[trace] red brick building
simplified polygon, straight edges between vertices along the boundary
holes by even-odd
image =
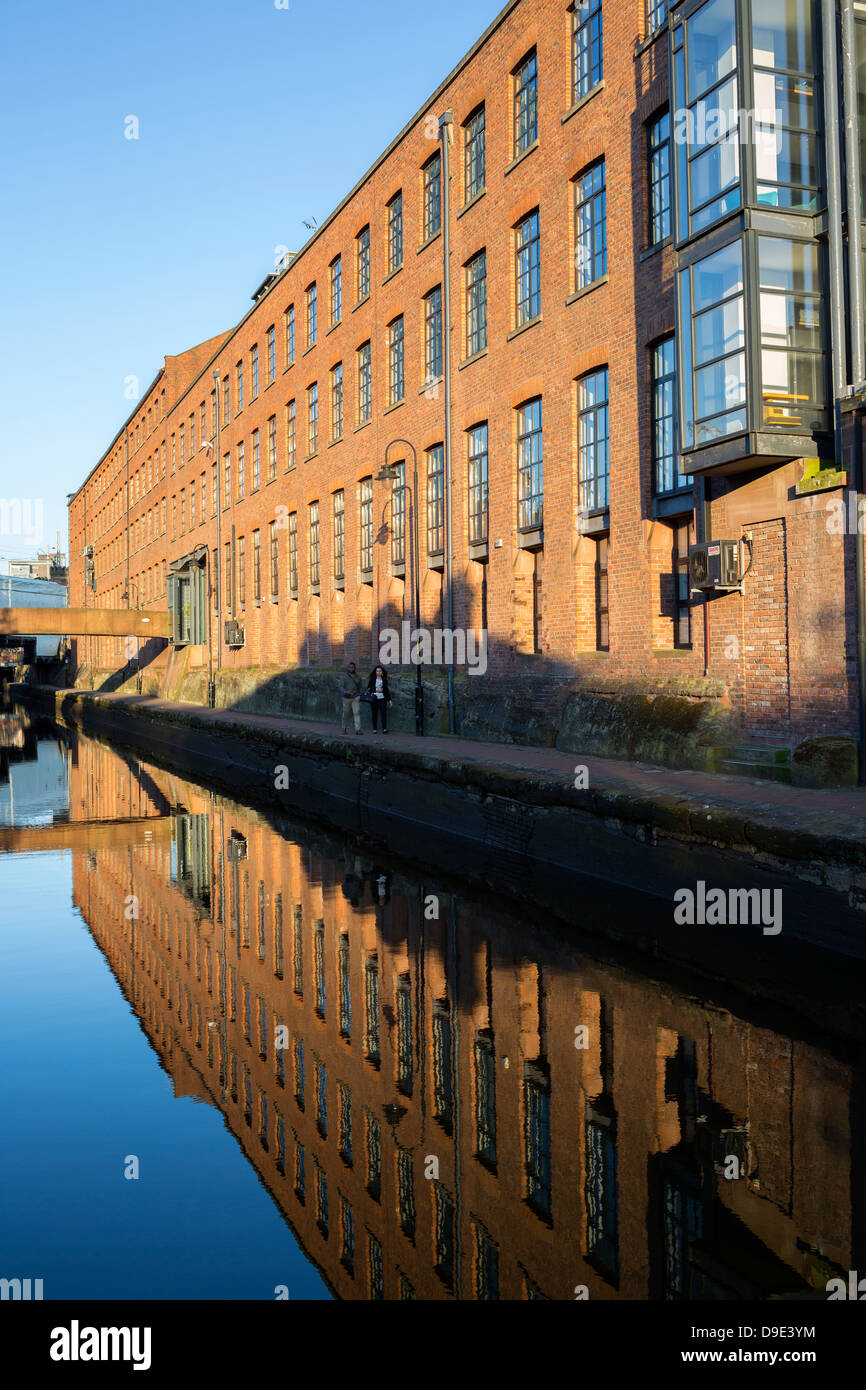
[[[848,482],[829,406],[846,378],[829,325],[833,210],[803,134],[794,161],[788,106],[775,112],[778,156],[771,169],[760,141],[736,143],[737,166],[686,123],[718,99],[730,119],[793,63],[813,133],[822,125],[812,76],[820,64],[818,0],[793,18],[774,0],[692,0],[675,6],[514,0],[303,248],[267,277],[235,329],[167,362],[70,503],[71,604],[174,608],[175,643],[140,655],[146,689],[251,708],[336,712],[335,667],[350,657],[369,669],[384,630],[413,620],[416,576],[422,626],[488,633],[487,673],[452,667],[450,722],[460,729],[700,764],[709,746],[745,738],[792,744],[822,733],[858,738],[856,537],[830,523]],[[689,575],[689,545],[731,539],[738,586],[696,590]],[[115,638],[78,642],[79,681],[122,679],[136,654]],[[430,727],[449,724],[447,663],[425,673]],[[411,664],[394,684],[409,728]],[[416,456],[418,565],[413,552]],[[378,477],[387,458],[397,477]]]

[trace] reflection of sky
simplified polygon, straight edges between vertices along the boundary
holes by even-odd
[[[276,1285],[287,1284],[292,1300],[329,1296],[317,1271],[309,1263],[216,1109],[188,1098],[175,1099],[172,1085],[72,902],[72,855],[60,852],[0,857],[0,1111],[6,1121],[0,1130],[0,1189],[5,1194],[1,1277],[43,1278],[45,1298],[274,1299]],[[124,1161],[131,1154],[141,1161],[138,1181],[124,1179]]]
[[[59,743],[53,740],[39,740],[36,761],[10,762],[9,782],[0,784],[0,825],[39,826],[52,824],[57,812],[68,812],[69,798],[66,752]]]

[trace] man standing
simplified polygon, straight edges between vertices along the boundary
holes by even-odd
[[[361,687],[361,678],[357,675],[355,662],[350,662],[343,672],[343,680],[342,691],[343,697],[342,730],[344,734],[348,732],[348,722],[350,710],[354,720],[355,734],[361,735],[360,697]]]

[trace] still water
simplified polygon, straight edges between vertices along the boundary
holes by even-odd
[[[0,715],[0,951],[1,1277],[43,1279],[44,1298],[151,1298],[440,1299],[734,1299],[823,1295],[827,1278],[850,1270],[863,1228],[862,1157],[850,1158],[864,1088],[861,1052],[798,1024],[770,1026],[757,1004],[736,1009],[618,961],[581,955],[570,932],[418,871],[357,839],[265,815],[123,751],[11,710]]]

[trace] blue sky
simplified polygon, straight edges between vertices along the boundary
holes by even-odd
[[[291,0],[280,10],[272,0],[94,0],[44,0],[6,7],[0,105],[5,193],[0,235],[2,327],[0,338],[0,498],[43,500],[45,541],[66,543],[66,495],[81,483],[129,412],[124,379],[135,374],[144,391],[167,353],[177,353],[231,326],[248,309],[251,294],[272,266],[275,246],[299,247],[309,234],[302,221],[325,218],[498,13],[501,0],[443,0],[437,5],[408,5],[405,0]],[[0,534],[0,573],[8,559],[34,552],[23,535]],[[138,117],[139,139],[124,138],[125,118]]]

